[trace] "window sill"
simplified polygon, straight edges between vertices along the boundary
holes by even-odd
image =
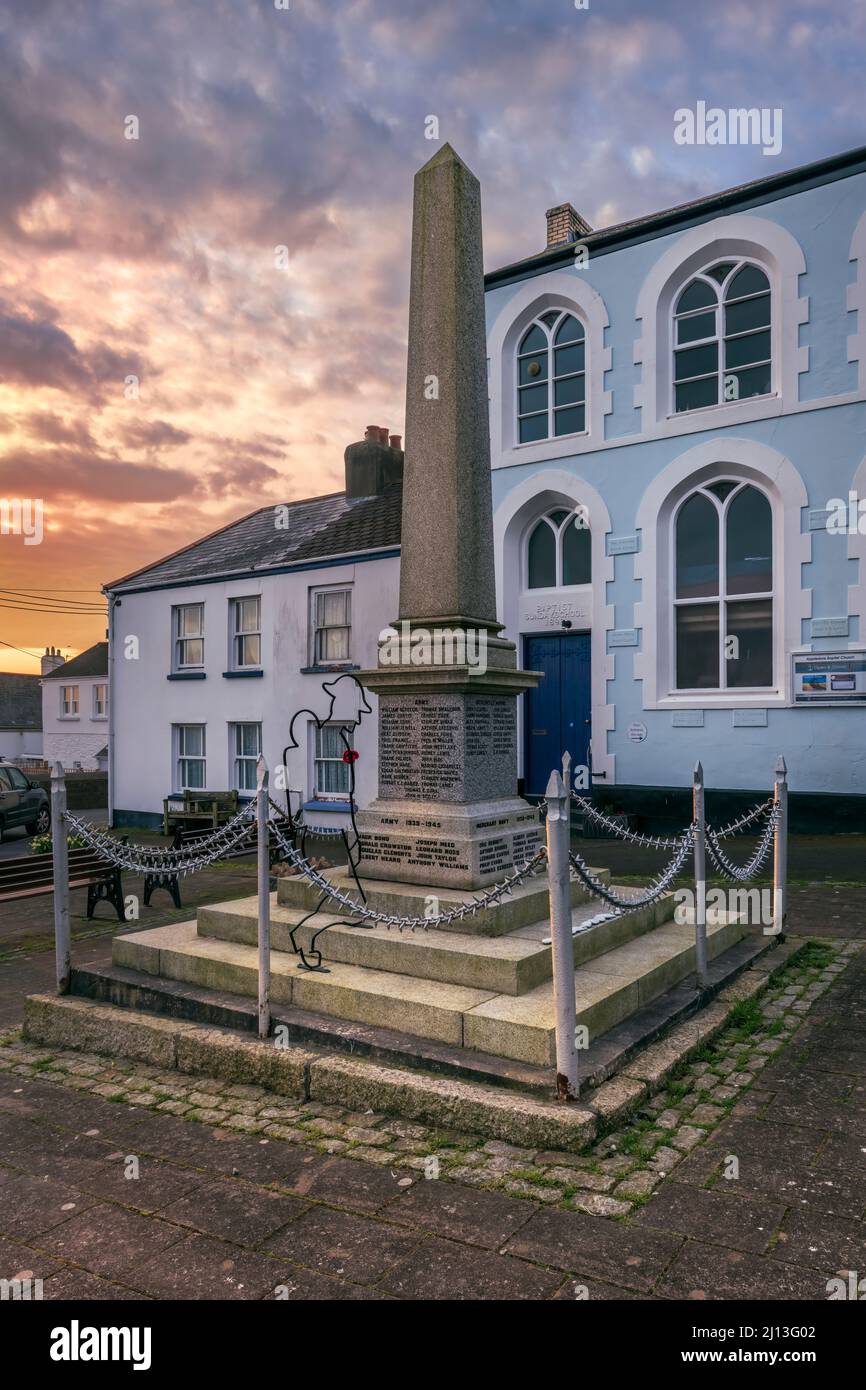
[[[781,400],[780,394],[776,392],[771,392],[730,401],[720,402],[713,405],[701,407],[692,410],[676,411],[671,412],[665,417],[668,422],[680,421],[684,418],[698,418],[711,415],[715,412],[725,411],[731,414],[739,407],[749,406]]]
[[[326,812],[347,814],[350,809],[350,803],[348,799],[344,800],[315,800],[315,799],[302,804],[301,811],[309,811]]]
[[[360,670],[362,668],[357,664],[349,662],[345,663],[337,663],[330,665],[314,665],[299,669],[300,674],[322,675],[336,674]]]
[[[108,715],[91,715],[91,722],[108,722]]]
[[[512,450],[516,452],[522,450],[563,442],[590,438],[591,430],[584,430],[569,434],[549,436],[536,440],[518,441],[512,444]]]
[[[792,702],[785,695],[776,689],[764,692],[755,690],[736,695],[726,692],[684,692],[665,696],[654,702],[648,702],[643,705],[643,709],[672,710],[700,708],[705,710],[720,709],[788,707]]]
[[[58,716],[58,722],[80,722],[80,715],[62,715]]]
[[[166,679],[170,681],[203,680],[207,677],[205,671],[179,671],[167,674]]]
[[[237,670],[225,671],[222,673],[224,678],[232,679],[249,678],[262,678],[264,673],[262,668],[243,670]]]

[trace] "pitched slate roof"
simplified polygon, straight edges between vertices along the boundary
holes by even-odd
[[[401,487],[397,485],[373,497],[348,498],[342,493],[262,508],[147,567],[106,585],[106,590],[118,593],[172,586],[201,579],[250,575],[321,558],[399,547]]]
[[[108,644],[106,640],[95,644],[55,669],[41,679],[46,680],[64,679],[74,677],[78,678],[108,676]]]
[[[41,676],[10,673],[0,673],[0,729],[9,730],[38,731],[42,730],[42,703],[40,683]]]

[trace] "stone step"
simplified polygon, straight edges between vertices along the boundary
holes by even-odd
[[[464,1015],[475,1006],[496,997],[493,992],[338,963],[328,965],[326,974],[299,969],[297,958],[282,952],[272,952],[270,991],[274,1003],[288,1004],[358,1022],[388,1027],[461,1046]],[[257,995],[257,950],[253,946],[198,936],[195,922],[187,922],[115,938],[112,956],[114,964],[209,988],[247,995]]]
[[[548,914],[548,889],[546,872],[514,886],[509,895],[495,904],[440,930],[468,935],[487,936],[503,935],[546,918]],[[390,915],[424,918],[431,912],[445,913],[465,903],[471,904],[484,890],[473,892],[455,889],[441,889],[434,897],[424,893],[415,885],[389,881],[363,879],[363,889],[370,907]],[[321,897],[321,891],[300,875],[279,877],[277,885],[277,899],[280,906],[301,911],[313,911]],[[325,877],[356,900],[361,899],[354,879],[345,866],[323,871]],[[590,900],[590,894],[575,880],[571,886],[573,906]],[[595,873],[604,883],[610,880],[609,869],[595,869]],[[341,911],[339,904],[325,902],[325,909],[337,916]]]
[[[290,931],[296,928],[295,941],[308,952],[316,933],[325,964],[336,962],[491,991],[497,994],[522,994],[551,978],[552,966],[548,920],[500,936],[486,937],[437,930],[353,927],[340,922],[321,932],[334,915],[325,909],[303,926],[304,912],[279,906],[272,894],[271,915],[271,944],[274,951],[291,951]],[[660,903],[588,928],[598,913],[598,904],[581,904],[573,909],[572,923],[575,965],[609,951],[665,920],[674,904],[670,897]],[[198,936],[251,945],[257,942],[257,899],[253,897],[200,907],[197,916]]]
[[[329,963],[326,973],[304,971],[293,956],[274,950],[271,959],[271,996],[275,1003],[290,1004],[339,1019],[402,1030],[407,1033],[544,1067],[554,1061],[554,1005],[551,981],[518,996],[338,962]],[[684,978],[695,968],[693,930],[670,923],[579,966],[574,973],[579,1022],[588,1026],[591,1041]],[[250,996],[257,994],[257,950],[251,945],[199,936],[193,921],[114,938],[113,964],[206,988]],[[746,933],[738,922],[718,921],[708,927],[708,958],[713,959]]]
[[[578,1024],[587,1027],[590,1044],[630,1015],[688,977],[695,969],[694,928],[671,922],[580,966],[574,973]],[[555,1063],[555,1012],[552,980],[519,997],[500,996],[477,1005],[465,1016],[464,1045],[543,1067]],[[710,962],[746,936],[747,928],[731,914],[718,914],[707,924],[707,957]]]

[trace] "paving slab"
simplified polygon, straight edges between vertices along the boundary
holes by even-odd
[[[309,1204],[271,1191],[260,1189],[240,1181],[228,1182],[206,1183],[191,1193],[171,1203],[161,1213],[164,1219],[196,1231],[246,1246],[256,1247],[277,1231],[298,1220]]]
[[[333,1157],[324,1159],[317,1166],[302,1173],[292,1185],[294,1191],[319,1201],[337,1204],[363,1212],[377,1212],[402,1191],[398,1183],[407,1176],[404,1170],[375,1166],[362,1162]]]
[[[96,1199],[112,1202],[148,1213],[159,1211],[200,1186],[205,1179],[202,1174],[146,1157],[138,1158],[138,1177],[127,1177],[130,1170],[127,1160],[132,1156],[118,1151],[117,1157],[106,1161],[96,1171],[77,1180],[78,1187]]]
[[[767,1199],[763,1202],[730,1196],[715,1190],[694,1189],[674,1181],[662,1185],[635,1217],[635,1225],[710,1240],[721,1245],[761,1254],[766,1250],[785,1213],[785,1205]]]
[[[95,1199],[64,1183],[36,1177],[6,1168],[0,1168],[0,1234],[6,1236],[39,1239],[38,1243],[44,1246],[46,1233],[69,1222],[72,1218],[95,1206]]]
[[[539,1268],[503,1254],[496,1254],[429,1236],[419,1245],[411,1256],[383,1279],[383,1287],[398,1296],[421,1300],[450,1301],[470,1299],[506,1301],[543,1299],[552,1296],[564,1279],[560,1273]]]
[[[267,1257],[203,1235],[184,1236],[179,1228],[175,1228],[181,1237],[170,1248],[142,1260],[130,1276],[136,1289],[160,1300],[243,1300],[273,1297],[275,1289],[284,1282],[288,1271],[285,1266]]]
[[[384,1208],[383,1213],[389,1220],[408,1224],[442,1237],[446,1237],[491,1250],[498,1249],[532,1216],[534,1208],[526,1202],[510,1198],[499,1193],[467,1188],[451,1182],[419,1181]]]
[[[825,1300],[827,1296],[826,1283],[832,1271],[807,1270],[766,1257],[740,1251],[722,1249],[717,1245],[691,1240],[685,1244],[657,1288],[657,1293],[664,1298],[695,1300],[711,1299],[772,1301],[777,1300]]]
[[[862,1270],[866,1256],[866,1227],[862,1220],[852,1220],[842,1217],[796,1207],[786,1215],[773,1252],[774,1258],[799,1265],[838,1269]]]
[[[504,1246],[508,1253],[565,1271],[608,1280],[636,1290],[649,1291],[671,1262],[683,1243],[682,1237],[645,1230],[580,1213],[553,1211],[539,1211]]]
[[[181,1229],[144,1214],[105,1204],[90,1204],[87,1210],[73,1217],[40,1238],[40,1244],[49,1252],[92,1273],[126,1282],[123,1276],[138,1268],[150,1258],[178,1242],[184,1236]]]
[[[16,1241],[8,1240],[0,1236],[0,1279],[48,1279],[53,1273],[64,1268],[62,1262],[40,1250]]]
[[[74,1301],[78,1302],[103,1301],[148,1301],[147,1296],[136,1290],[125,1285],[103,1279],[79,1269],[68,1267],[61,1270],[45,1281],[43,1291],[43,1298],[47,1301]]]
[[[295,1222],[268,1240],[265,1249],[269,1254],[318,1271],[340,1276],[359,1284],[377,1283],[388,1271],[408,1257],[423,1238],[422,1232],[409,1233],[403,1228],[354,1213],[334,1211],[324,1207],[312,1207]]]

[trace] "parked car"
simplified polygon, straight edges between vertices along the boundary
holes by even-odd
[[[5,831],[23,824],[28,834],[42,833],[50,828],[50,803],[48,794],[44,788],[29,779],[18,767],[8,763],[0,762],[0,841]]]

